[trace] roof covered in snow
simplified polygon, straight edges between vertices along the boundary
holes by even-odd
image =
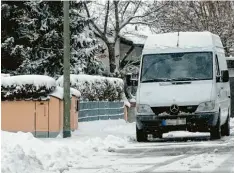
[[[143,54],[157,53],[178,52],[191,51],[212,51],[214,47],[214,45],[217,47],[223,47],[223,46],[219,37],[209,32],[205,31],[206,32],[180,32],[166,33],[153,35],[149,36],[145,43]]]
[[[138,45],[144,45],[145,42],[148,36],[153,34],[153,33],[148,26],[134,25],[127,25],[126,27],[122,29],[120,33],[121,37],[126,39],[127,40],[131,41],[133,44]]]

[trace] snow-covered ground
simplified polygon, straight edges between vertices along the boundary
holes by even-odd
[[[79,130],[72,133],[72,138],[66,139],[59,137],[55,139],[40,139],[34,138],[32,134],[19,132],[17,133],[1,132],[2,143],[1,147],[2,151],[1,155],[2,163],[2,173],[19,173],[60,172],[68,169],[74,165],[82,165],[83,162],[87,162],[88,158],[103,153],[113,152],[117,148],[122,148],[128,145],[129,138],[128,137],[133,135],[135,127],[134,124],[128,124],[123,120],[112,121],[111,119],[107,121],[100,121],[79,123]]]
[[[39,139],[35,138],[29,133],[18,132],[18,133],[1,132],[2,143],[1,147],[2,151],[1,155],[2,163],[2,173],[89,173],[96,172],[100,173],[129,172],[171,172],[175,171],[182,172],[195,171],[225,172],[227,170],[234,172],[234,157],[232,156],[234,151],[234,119],[231,120],[231,137],[224,137],[220,140],[214,141],[209,141],[206,137],[210,135],[207,133],[171,132],[164,135],[164,140],[180,137],[189,137],[200,136],[205,138],[201,141],[192,140],[188,141],[179,140],[173,141],[157,141],[146,143],[139,143],[135,142],[135,123],[127,123],[123,120],[113,120],[86,122],[79,123],[79,129],[72,134],[72,138],[64,139],[60,137],[53,139]]]

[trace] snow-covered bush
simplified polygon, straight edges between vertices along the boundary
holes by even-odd
[[[1,79],[1,99],[4,100],[14,100],[35,99],[42,99],[48,96],[48,94],[54,91],[56,87],[56,81],[52,78],[47,76],[37,75],[18,75],[20,76],[15,76],[5,77]]]
[[[124,88],[124,84],[123,79],[98,76],[82,75],[76,75],[72,74],[70,77],[70,81],[71,87],[75,88],[81,92],[81,99],[83,100],[96,101],[112,101],[123,100],[125,99]],[[62,76],[57,80],[57,84],[61,87],[63,87],[63,76]]]

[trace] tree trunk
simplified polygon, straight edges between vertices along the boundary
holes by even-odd
[[[107,44],[109,56],[109,61],[110,69],[110,73],[114,73],[115,69],[116,69],[115,54],[115,43],[110,43],[108,44]]]
[[[229,47],[228,48],[229,45],[227,43],[227,38],[224,37],[222,40],[225,52],[225,56],[228,56],[226,57],[230,56]]]
[[[115,57],[116,69],[119,70],[120,66],[120,38],[118,38],[115,43]]]

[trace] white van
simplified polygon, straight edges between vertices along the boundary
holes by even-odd
[[[143,50],[140,68],[137,94],[136,99],[136,136],[138,142],[147,141],[149,134],[157,138],[162,138],[162,134],[170,131],[187,130],[193,132],[210,132],[211,139],[220,139],[221,137],[230,135],[230,94],[229,75],[223,46],[219,37],[209,32],[179,32],[174,33],[168,33],[149,36],[146,42]]]

